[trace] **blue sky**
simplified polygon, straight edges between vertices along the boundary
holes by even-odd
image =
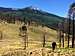
[[[67,12],[71,3],[75,2],[75,0],[0,0],[0,7],[4,7],[15,8],[22,8],[26,7],[31,6],[37,7],[44,11],[46,11],[50,13],[54,14],[65,17],[67,16]]]

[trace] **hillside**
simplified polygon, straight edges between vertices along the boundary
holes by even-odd
[[[24,43],[23,45],[23,40],[21,36],[19,36],[20,30],[19,32],[19,27],[23,26],[21,25],[23,24],[15,24],[3,23],[4,22],[0,23],[0,34],[2,32],[2,38],[0,41],[0,53],[2,53],[11,49],[12,50],[21,48],[19,49],[23,49]],[[37,47],[41,48],[42,46],[43,32],[45,32],[41,29],[44,29],[39,25],[38,27],[34,26],[30,26],[28,29],[28,48],[39,48]],[[56,37],[57,34],[55,30],[50,29],[46,27],[43,28],[47,30],[46,37],[46,47],[52,47],[50,46],[52,41],[57,41],[57,35]],[[1,36],[1,35],[0,35],[0,36]]]
[[[17,10],[13,10],[9,8],[7,9],[7,8],[2,8],[2,10],[0,10],[1,11],[0,16],[5,16],[5,17],[9,17],[9,19],[7,18],[5,20],[9,20],[10,19],[11,20],[15,18],[16,19],[15,17],[18,17],[20,20],[24,22],[31,22],[31,21],[34,21],[37,22],[37,24],[41,24],[44,25],[50,28],[52,28],[52,29],[57,29],[58,27],[57,26],[59,22],[63,22],[65,18],[41,10],[38,10],[30,7],[26,7],[27,8],[17,9]],[[6,11],[5,13],[4,11]],[[11,18],[13,18],[11,19]],[[3,11],[2,10],[3,10]]]
[[[57,26],[59,22],[63,22],[65,18],[57,16],[53,14],[49,13],[39,10],[28,7],[26,8],[21,9],[17,10],[14,10],[6,8],[1,8],[4,9],[4,10],[0,12],[0,56],[37,56],[35,55],[40,56],[70,56],[68,55],[73,56],[75,56],[75,49],[69,48],[67,50],[67,43],[65,40],[64,44],[65,42],[65,47],[63,48],[57,48],[59,47],[59,43],[58,40],[59,40],[57,35],[58,35],[57,31],[53,29],[57,29],[59,27]],[[25,51],[23,48],[25,47],[24,44],[24,38],[21,36],[20,35],[21,32],[20,32],[19,28],[25,23],[29,22],[28,23],[30,22],[30,26],[29,24],[27,28],[28,30],[27,29],[28,41],[28,45]],[[52,49],[52,46],[51,45],[54,40],[57,44],[57,47],[55,51],[53,53]],[[46,35],[44,36],[46,37],[45,42],[45,46],[44,48],[42,47],[43,43],[44,32]],[[18,21],[19,19],[19,23]],[[45,32],[46,29],[46,33]]]
[[[29,26],[28,29],[28,46],[26,50],[23,50],[23,46],[24,46],[22,37],[19,36],[19,27],[23,26],[21,25],[23,24],[10,24],[6,22],[5,23],[1,22],[0,25],[0,32],[2,32],[3,37],[1,41],[0,39],[0,56],[13,56],[11,55],[16,56],[21,56],[30,55],[35,56],[36,55],[40,56],[43,55],[42,52],[44,53],[45,56],[51,56],[52,55],[57,56],[61,55],[59,56],[63,56],[66,55],[64,56],[69,55],[67,56],[72,55],[72,56],[75,55],[75,49],[69,48],[71,49],[63,48],[58,48],[53,52],[51,48],[51,45],[52,41],[56,41],[58,44],[57,37],[57,32],[54,30],[47,27],[44,27],[44,29],[48,30],[47,31],[46,36],[46,44],[45,48],[42,48],[42,42],[43,32],[43,27],[42,27],[39,25],[38,27],[34,26]],[[32,53],[32,54],[29,53],[33,52]]]

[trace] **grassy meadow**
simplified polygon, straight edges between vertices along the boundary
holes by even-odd
[[[2,34],[2,39],[0,41],[0,53],[10,50],[21,49],[23,49],[24,43],[23,45],[23,40],[21,36],[19,36],[20,33],[19,28],[20,26],[21,28],[22,24],[13,24],[9,23],[11,24],[4,22],[6,23],[1,22],[0,25],[0,31]],[[28,47],[26,47],[31,49],[32,48],[41,48],[42,47],[43,33],[44,32],[43,28],[43,26],[42,28],[39,24],[39,26],[29,26],[28,29],[27,34],[28,32]],[[46,47],[50,47],[51,45],[52,40],[53,41],[57,41],[57,32],[56,31],[46,27],[44,27],[44,30],[45,28],[47,32],[46,35]]]
[[[57,43],[57,47],[58,45],[58,44],[57,31],[54,30],[47,27],[43,27],[39,25],[40,26],[35,26],[31,25],[33,26],[28,26],[27,35],[28,33],[28,46],[26,50],[23,50],[24,46],[23,39],[20,35],[19,37],[20,32],[19,29],[23,24],[19,24],[15,23],[17,24],[13,24],[9,23],[11,24],[4,22],[6,23],[2,22],[0,24],[0,37],[1,37],[1,33],[2,35],[2,39],[0,38],[0,52],[0,56],[42,56],[40,55],[45,56],[67,56],[65,55],[70,56],[74,56],[75,55],[74,52],[75,54],[75,49],[69,48],[58,48],[53,52],[51,47],[51,43],[54,41],[56,41]],[[43,30],[46,30],[46,43],[45,48],[42,48],[43,38],[43,34],[45,31]]]

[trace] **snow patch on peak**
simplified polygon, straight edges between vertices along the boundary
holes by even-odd
[[[34,6],[30,6],[30,9],[39,10],[41,10],[39,8]]]

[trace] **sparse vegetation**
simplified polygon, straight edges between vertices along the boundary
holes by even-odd
[[[0,54],[8,50],[22,49],[24,48],[23,45],[24,47],[22,39],[19,35],[19,27],[22,25],[18,24],[13,24],[5,23],[1,22],[0,25],[0,29],[3,33],[3,39],[1,40],[0,41],[1,46],[0,47],[1,47],[0,50],[1,50],[0,53]],[[41,49],[42,45],[43,36],[42,32],[43,34],[42,26],[39,25],[38,27],[36,26],[30,26],[28,29],[28,47],[26,48],[35,48],[33,47],[37,48],[40,47]],[[46,46],[49,45],[50,45],[51,41],[56,40],[58,39],[56,39],[57,37],[56,36],[57,34],[55,30],[50,29],[46,27],[44,28],[47,29],[48,33],[47,31],[46,42]],[[55,33],[52,33],[53,32]],[[12,39],[12,40],[11,41],[11,39]],[[3,43],[4,43],[4,44],[3,45]],[[2,52],[2,50],[3,50],[3,51]]]
[[[40,10],[35,10],[30,8],[32,7],[29,7],[21,9],[13,10],[11,8],[7,9],[9,8],[1,8],[5,10],[2,10],[2,12],[0,12],[0,56],[75,56],[74,39],[74,33],[75,35],[74,28],[74,19],[75,17],[74,12],[75,8],[75,4],[72,4],[73,6],[72,5],[69,11],[69,19],[68,19],[54,15]],[[70,42],[73,44],[70,45],[69,41]],[[68,46],[72,46],[72,48],[68,48],[70,47]],[[53,49],[51,48],[54,47]],[[56,50],[55,48],[56,46]],[[68,21],[65,21],[66,20]]]

